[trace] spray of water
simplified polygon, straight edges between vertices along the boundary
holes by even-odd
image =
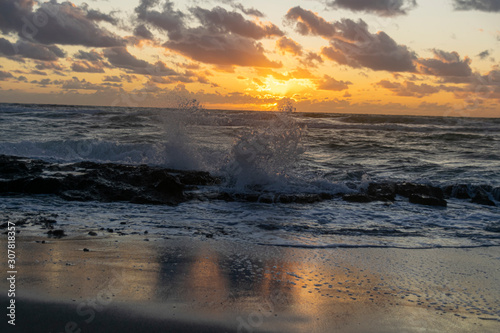
[[[283,99],[278,104],[275,117],[262,128],[256,128],[246,133],[239,135],[228,157],[226,165],[223,170],[229,185],[237,190],[260,190],[265,189],[272,190],[287,183],[295,165],[303,151],[301,140],[304,128],[299,126],[293,118],[294,107],[291,99]]]
[[[193,138],[192,133],[196,118],[207,116],[207,112],[197,99],[181,99],[176,108],[166,111],[167,114],[159,119],[166,140],[159,147],[160,152],[159,156],[162,156],[163,160],[162,164],[174,169],[197,170],[205,169],[204,159],[201,154],[200,149]]]

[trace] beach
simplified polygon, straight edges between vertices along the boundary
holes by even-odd
[[[23,232],[17,235],[16,326],[9,325],[9,332],[218,332],[495,332],[500,328],[499,302],[500,298],[500,249],[496,247],[465,249],[436,249],[346,248],[312,249],[262,246],[204,237],[150,237],[143,235],[100,234],[96,236],[74,235],[61,238],[48,238],[45,234],[23,236]],[[1,290],[8,290],[6,280],[2,279]],[[6,248],[6,240],[2,237],[0,246]],[[2,261],[2,270],[6,271],[6,265]]]

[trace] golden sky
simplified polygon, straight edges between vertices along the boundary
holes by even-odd
[[[171,107],[181,99],[195,98],[208,108],[224,109],[273,110],[281,98],[293,98],[298,111],[315,112],[364,113],[500,117],[500,0],[329,0],[277,1],[195,0],[185,1],[149,0],[73,1],[0,0],[0,102]]]

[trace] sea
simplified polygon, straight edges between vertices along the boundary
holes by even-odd
[[[136,234],[167,238],[181,236],[222,239],[245,243],[308,248],[363,247],[424,249],[429,248],[468,248],[500,245],[500,119],[325,113],[303,113],[288,102],[271,112],[207,110],[194,100],[183,103],[177,108],[106,107],[22,104],[0,104],[0,154],[41,160],[61,164],[87,161],[133,165],[149,165],[181,170],[202,170],[220,178],[219,184],[190,189],[195,195],[193,199],[174,206],[135,204],[124,202],[66,201],[57,196],[5,194],[0,195],[0,215],[13,221],[51,215],[68,235],[84,235],[90,230],[112,230],[123,235]],[[467,198],[446,197],[447,208],[410,203],[408,198],[397,196],[394,202],[378,201],[359,203],[344,201],[341,194],[361,192],[373,183],[411,182],[445,188],[462,187],[472,196],[479,190],[495,205],[478,204]],[[318,193],[330,195],[326,201],[284,203],[273,200],[279,195],[309,195]],[[217,193],[258,196],[255,201],[221,200]]]

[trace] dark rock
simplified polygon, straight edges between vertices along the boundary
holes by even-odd
[[[106,230],[110,233],[113,233],[115,231],[111,228],[109,228]]]
[[[380,201],[393,201],[395,200],[396,192],[396,185],[392,183],[370,183],[367,190],[367,194],[371,197],[373,197]]]
[[[90,250],[87,248],[83,248],[84,253],[85,252],[89,252]]]
[[[274,203],[274,195],[268,194],[264,194],[260,196],[259,195],[258,202],[262,203],[266,203],[271,204],[269,203]]]
[[[43,194],[50,194],[57,195],[67,200],[86,201],[102,201],[106,202],[125,201],[137,203],[175,205],[188,199],[184,195],[184,185],[204,185],[217,183],[219,180],[206,172],[172,170],[146,166],[147,165],[133,166],[108,163],[102,164],[91,162],[81,162],[62,166],[37,160],[31,160],[10,156],[0,155],[0,193]],[[46,177],[41,174],[45,171],[51,171],[52,177]]]
[[[290,203],[294,202],[294,197],[290,195],[282,194],[281,194],[277,196],[277,201],[281,203]]]
[[[483,205],[492,206],[496,206],[496,204],[491,200],[490,199],[487,193],[483,191],[478,191],[471,200],[472,203],[475,203]]]
[[[225,192],[220,192],[222,193],[218,193],[214,198],[214,199],[229,202],[235,201],[233,197],[229,193]]]
[[[360,203],[366,203],[378,200],[366,194],[359,193],[357,194],[346,194],[342,196],[342,198],[344,201]]]
[[[447,186],[444,190],[445,195],[449,197],[452,197],[460,199],[469,199],[470,197],[468,186],[464,184],[461,184],[457,185],[453,185]]]
[[[180,182],[185,185],[197,185],[202,186],[219,184],[221,182],[220,179],[212,176],[207,172],[201,171],[188,171],[179,175],[178,178]]]
[[[444,194],[442,189],[438,187],[433,186],[424,184],[417,184],[406,182],[401,183],[396,183],[395,188],[396,194],[409,198],[412,194],[418,195],[432,197],[440,199],[444,199]]]
[[[439,206],[446,207],[447,203],[445,199],[425,195],[417,194],[413,194],[409,196],[409,202],[416,204],[426,205],[431,206]]]
[[[88,235],[92,236],[96,236],[99,234],[95,233],[97,232],[92,231],[88,232]]]
[[[37,177],[33,179],[25,182],[23,191],[26,193],[35,194],[56,194],[60,191],[61,187],[61,182],[59,179],[53,178]]]
[[[56,230],[50,230],[46,233],[49,235],[58,238],[60,238],[67,235],[65,233],[63,229],[58,229]]]

